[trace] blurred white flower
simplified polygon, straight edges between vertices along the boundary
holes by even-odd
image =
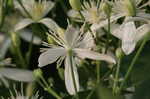
[[[44,19],[48,20],[49,19],[51,22],[51,20],[52,19],[48,18],[42,18],[47,15],[50,10],[54,7],[54,3],[50,1],[44,0],[34,1],[36,0],[21,0],[22,4],[23,4],[24,8],[16,1],[14,1],[15,5],[16,8],[19,9],[26,18],[21,20],[20,21],[16,26],[15,25],[14,31],[16,31],[20,30],[33,23],[42,23],[46,25],[46,26],[48,25],[42,22],[46,20]],[[26,11],[24,9],[25,7]]]
[[[150,31],[150,24],[144,24],[140,26],[137,28],[136,27],[134,22],[132,21],[128,21],[130,22],[124,22],[121,26],[117,28],[113,31],[112,30],[112,35],[113,35],[118,38],[121,39],[122,43],[122,48],[125,54],[127,55],[133,52],[136,46],[136,45],[138,42],[139,41],[145,37],[147,33],[148,34]]]
[[[41,54],[39,58],[39,67],[43,67],[44,66],[52,63],[56,61],[57,59],[60,65],[65,58],[65,84],[68,92],[72,95],[76,93],[76,92],[73,81],[72,75],[73,74],[74,74],[75,78],[75,82],[77,89],[78,92],[79,90],[79,81],[76,64],[77,64],[75,58],[76,57],[83,59],[87,58],[97,60],[103,60],[111,63],[115,63],[116,62],[114,58],[108,55],[102,54],[95,52],[91,51],[89,48],[89,47],[88,43],[92,41],[93,40],[92,38],[90,39],[85,36],[90,34],[87,34],[83,35],[79,30],[74,28],[71,26],[69,26],[66,31],[63,35],[59,33],[51,33],[51,37],[58,43],[58,47],[57,45],[50,45],[50,48],[46,49],[46,51]],[[70,53],[71,50],[72,55],[68,54]],[[74,72],[72,73],[72,70]],[[71,65],[72,63],[72,67]]]
[[[140,5],[140,3],[143,1],[141,0],[115,0],[111,2],[112,6],[112,11],[111,15],[110,20],[111,23],[118,20],[119,18],[124,17],[137,17],[133,20],[136,21],[149,20],[150,18],[150,14],[146,13],[145,14],[145,9],[142,8],[146,6],[150,3],[149,2]],[[91,29],[96,31],[97,30],[101,28],[102,27],[106,26],[108,23],[108,19],[105,19],[105,20],[98,22],[100,23],[94,24],[91,26]]]

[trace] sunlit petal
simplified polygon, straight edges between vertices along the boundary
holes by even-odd
[[[74,49],[74,50],[78,57],[83,58],[81,59],[89,58],[87,59],[100,60],[105,61],[110,63],[114,63],[115,65],[116,61],[113,57],[106,54],[101,54],[97,52],[92,51],[85,49],[78,49],[80,48],[76,49],[78,48]]]
[[[39,63],[39,67],[41,67],[45,66],[54,62],[60,57],[66,54],[64,53],[66,52],[64,48],[60,47],[56,47],[58,48],[51,48],[47,50],[47,51],[42,53],[39,57],[38,61]]]
[[[74,76],[76,87],[78,93],[79,90],[79,79],[76,65],[74,61],[72,60],[74,59],[69,59],[74,57],[70,56],[72,57],[68,56],[67,55],[65,62],[65,83],[68,93],[72,95],[76,94],[74,83],[73,78],[73,74]],[[72,64],[72,68],[71,66]]]

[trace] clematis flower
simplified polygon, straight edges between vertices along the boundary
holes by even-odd
[[[19,9],[21,12],[26,18],[21,20],[16,26],[15,25],[14,31],[16,31],[20,30],[33,23],[42,23],[46,25],[47,25],[45,21],[46,20],[48,20],[49,23],[49,19],[51,22],[51,19],[49,18],[42,18],[47,15],[50,10],[54,7],[54,3],[50,1],[44,0],[38,0],[40,1],[32,0],[21,0],[22,3],[27,12],[25,12],[22,6],[16,1],[14,2],[15,4],[16,9]],[[28,11],[28,15],[27,13]]]
[[[97,52],[92,51],[89,47],[88,43],[94,40],[92,39],[90,39],[85,36],[90,34],[87,34],[83,35],[83,33],[79,31],[79,29],[74,28],[71,26],[69,26],[63,35],[59,33],[52,33],[50,34],[53,39],[57,42],[58,45],[49,45],[50,48],[46,49],[45,50],[39,57],[38,62],[39,60],[39,67],[42,67],[52,63],[56,61],[61,64],[63,59],[64,61],[65,59],[64,65],[65,63],[65,74],[64,72],[65,78],[65,82],[66,88],[69,94],[73,95],[76,94],[76,90],[78,92],[80,87],[79,86],[79,79],[77,69],[77,62],[75,58],[82,59],[87,59],[85,58],[96,60],[102,60],[111,63],[116,63],[115,59],[114,58],[110,56],[105,54],[101,54]],[[76,86],[76,88],[75,89],[74,82]]]
[[[140,26],[137,28],[136,27],[134,22],[132,21],[128,21],[130,22],[126,22],[124,23],[118,28],[113,31],[112,34],[113,35],[118,38],[122,41],[122,48],[125,54],[127,55],[133,52],[135,48],[137,43],[146,36],[146,33],[147,35],[149,31],[150,33],[150,24],[144,24]]]
[[[114,5],[113,8],[113,13],[115,14],[119,14],[120,16],[120,14],[125,17],[125,20],[122,25],[121,25],[115,30],[114,30],[112,34],[122,40],[122,48],[126,55],[130,54],[135,48],[136,44],[139,40],[143,38],[144,34],[145,36],[148,31],[149,33],[149,25],[147,24],[145,24],[137,28],[136,29],[135,22],[135,21],[142,22],[140,21],[144,22],[148,22],[150,18],[150,14],[144,12],[146,11],[142,8],[144,7],[149,4],[147,3],[146,3],[142,5],[139,4],[143,1],[141,0],[116,0],[113,5]],[[127,20],[131,20],[129,21],[127,23]]]
[[[108,23],[107,16],[103,10],[103,8],[101,7],[104,3],[105,2],[101,2],[98,6],[98,4],[95,3],[97,2],[91,1],[90,4],[91,2],[90,6],[88,2],[84,2],[84,8],[83,6],[81,12],[85,19],[85,21],[89,23],[90,25],[91,23],[91,27],[90,27],[93,33],[95,34],[96,32],[101,33],[103,32],[101,28],[107,26]],[[72,18],[72,19],[76,19],[74,20],[78,22],[83,22],[82,18],[81,17],[77,11],[75,10],[71,10],[68,12],[68,16]],[[112,22],[116,20],[121,17],[123,16],[118,14],[116,16],[115,14],[110,17],[110,21]]]
[[[111,2],[112,6],[112,11],[111,15],[110,20],[111,23],[117,21],[119,18],[124,17],[125,17],[125,19],[129,17],[136,17],[136,20],[139,21],[147,19],[149,20],[150,18],[150,14],[144,12],[146,11],[142,8],[148,5],[150,3],[148,2],[144,3],[146,4],[141,5],[139,4],[143,1],[141,0],[115,0]],[[96,30],[100,29],[102,27],[106,26],[108,23],[108,19],[105,19],[105,20],[98,22],[100,23],[94,24],[91,26],[91,29]]]

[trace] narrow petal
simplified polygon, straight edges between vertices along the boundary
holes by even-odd
[[[38,61],[39,63],[39,67],[42,67],[46,65],[50,64],[54,62],[60,57],[64,55],[65,55],[65,49],[61,47],[56,47],[58,48],[51,48],[47,50],[47,51],[42,53],[39,57]]]
[[[150,25],[149,24],[145,24],[141,26],[137,29],[136,33],[137,31],[136,40],[137,41],[138,41],[142,39],[142,37],[143,39],[145,35],[146,37],[146,33],[147,35],[149,31],[150,33]]]
[[[72,45],[75,41],[77,38],[78,36],[79,38],[79,33],[78,29],[74,28],[71,26],[69,26],[66,31],[65,34],[65,38],[66,42],[69,46],[73,46]]]
[[[30,82],[34,81],[34,77],[32,71],[19,69],[11,68],[1,68],[0,71],[0,75],[1,75],[9,79],[16,80],[17,81]]]
[[[16,31],[20,30],[33,23],[35,22],[30,19],[24,19],[22,20],[15,26],[14,31]]]
[[[43,7],[44,5],[43,17],[47,15],[50,10],[54,7],[55,3],[51,1],[45,1],[47,0],[43,1],[42,0]]]
[[[5,39],[1,45],[0,46],[0,59],[3,59],[5,56],[8,50],[11,45],[11,41],[10,38],[5,38]]]
[[[90,32],[87,32],[85,35],[83,40],[78,42],[77,44],[76,42],[77,47],[81,48],[85,48],[90,49],[94,47],[95,45],[94,40]]]
[[[127,23],[126,23],[122,25],[123,27],[123,31],[122,32],[123,36],[122,41],[122,48],[126,55],[130,54],[135,48],[136,43],[135,39],[136,33],[136,28],[134,22],[129,22]]]
[[[117,37],[118,39],[122,39],[123,37],[123,31],[122,33],[123,29],[120,25],[118,28],[116,28],[111,32],[113,36]]]
[[[49,18],[45,18],[41,20],[38,22],[43,24],[51,30],[56,33],[57,33],[58,28],[60,28],[56,23],[56,22]]]
[[[72,60],[74,59],[70,59],[70,56],[67,56],[65,62],[65,83],[67,90],[70,95],[72,95],[76,94],[74,83],[73,79],[73,75],[74,75],[76,87],[77,89],[77,93],[79,90],[79,79],[76,65],[74,61]],[[72,62],[72,66],[71,68],[71,64]],[[72,56],[71,58],[73,58]],[[72,72],[73,70],[73,74]]]
[[[85,49],[76,49],[78,48],[74,49],[74,50],[78,57],[83,58],[81,59],[89,58],[87,59],[100,60],[105,61],[110,63],[114,63],[115,65],[116,61],[113,57],[106,54],[101,54],[97,52],[92,51]]]

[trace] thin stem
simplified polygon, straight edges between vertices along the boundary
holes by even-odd
[[[96,65],[97,75],[97,84],[99,84],[100,80],[100,61],[96,61]]]
[[[29,65],[31,57],[32,49],[33,49],[33,45],[32,42],[33,44],[34,35],[32,34],[31,40],[29,46],[29,47],[26,58],[27,62],[27,65]]]
[[[119,77],[119,73],[120,69],[121,59],[119,59],[117,65],[116,73],[115,76],[113,86],[113,93],[116,94],[117,93],[117,89]]]
[[[73,65],[72,60],[73,62],[72,58],[73,56],[72,55],[72,51],[69,51],[70,63],[72,76],[74,86],[76,94],[76,98],[79,99],[79,97],[77,91],[77,86],[75,81],[75,77],[73,69]]]
[[[109,44],[110,34],[110,16],[108,16],[108,31],[106,35],[107,36],[106,47],[105,53],[107,53],[108,48]]]
[[[44,89],[51,94],[56,98],[59,99],[63,99],[50,87],[46,81],[43,76],[40,76],[40,77],[43,82],[45,86]]]
[[[16,49],[19,60],[20,58],[20,63],[24,69],[26,66],[26,64],[24,59],[22,55],[19,47],[17,45]]]
[[[119,89],[119,93],[121,91],[125,83],[128,79],[131,72],[133,68],[133,67],[138,59],[145,45],[148,38],[145,38],[142,43],[136,54],[133,59],[131,63],[125,76],[124,80],[121,84]]]
[[[86,98],[87,99],[91,99],[91,97],[93,94],[96,88],[94,88],[89,94]]]

